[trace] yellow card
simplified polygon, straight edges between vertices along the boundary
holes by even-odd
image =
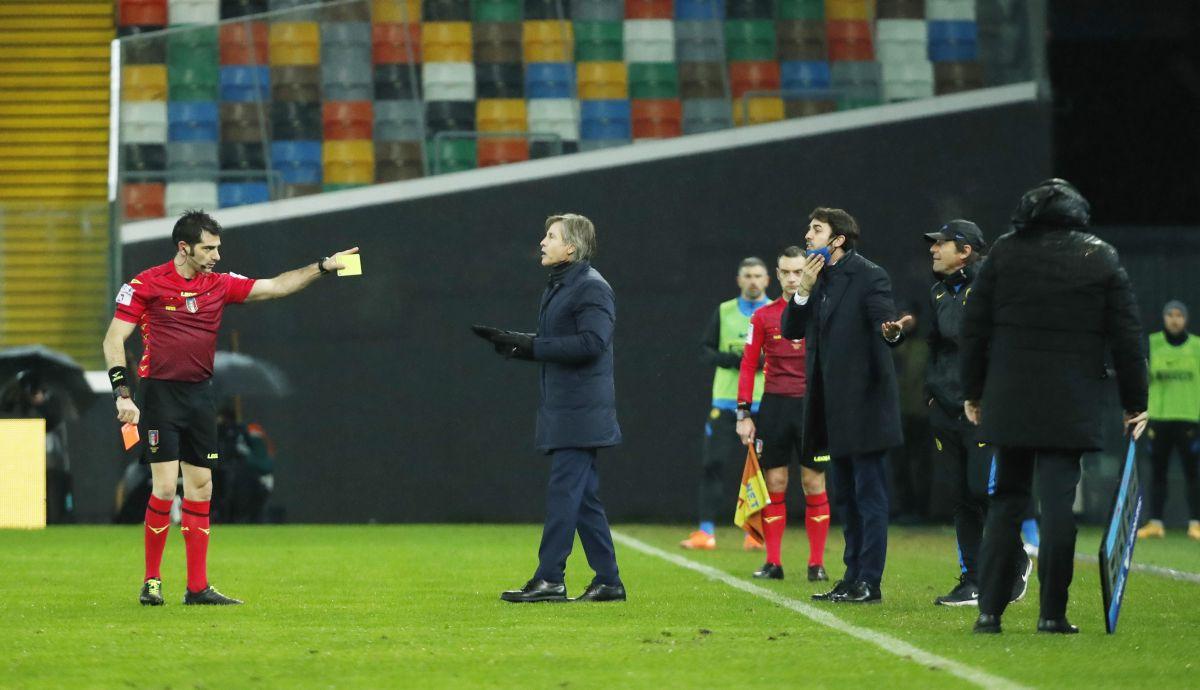
[[[346,267],[337,271],[339,277],[362,275],[361,259],[361,255],[357,254],[349,254],[337,258],[337,261]]]

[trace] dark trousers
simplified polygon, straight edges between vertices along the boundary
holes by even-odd
[[[698,506],[698,520],[716,522],[719,514],[729,519],[736,504],[741,475],[747,450],[736,433],[736,419],[735,412],[713,408],[716,418],[711,415],[706,425],[702,449],[702,475],[699,489]]]
[[[830,460],[834,471],[832,489],[834,507],[843,520],[845,581],[850,582],[862,580],[875,587],[880,585],[886,560],[888,513],[887,473],[884,450],[860,455],[834,457]]]
[[[978,429],[961,415],[951,416],[936,401],[930,409],[930,421],[933,429],[936,465],[952,489],[954,526],[966,576],[970,581],[978,583],[978,558],[989,503],[988,487],[994,448],[988,445],[981,446],[976,439]]]
[[[1200,478],[1197,473],[1200,460],[1193,448],[1196,438],[1198,425],[1190,422],[1160,421],[1150,423],[1150,456],[1152,467],[1151,489],[1149,499],[1149,519],[1162,520],[1168,493],[1168,478],[1169,460],[1173,450],[1178,450],[1187,486],[1187,497],[1191,520],[1200,520]]]
[[[1021,524],[1030,504],[1033,481],[1036,472],[1041,509],[1041,538],[1038,563],[1038,576],[1040,584],[1040,616],[1049,620],[1065,617],[1069,588],[1073,575],[1076,529],[1073,507],[1080,471],[1081,451],[1055,449],[1049,450],[1001,447],[998,451],[995,488],[987,518],[981,553],[980,612],[995,615],[1003,614],[1012,593],[1012,574],[1016,571],[1021,545]]]
[[[588,562],[596,574],[595,581],[602,584],[620,584],[614,548],[606,515],[598,495],[599,481],[595,463],[597,450],[565,448],[553,450],[551,471],[548,485],[545,523],[539,553],[539,566],[534,577],[559,584],[564,581],[566,562],[572,550],[577,530]]]

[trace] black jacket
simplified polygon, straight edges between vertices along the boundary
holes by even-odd
[[[941,278],[931,287],[930,300],[933,315],[931,331],[928,338],[929,356],[925,377],[927,394],[954,419],[963,412],[963,399],[959,373],[959,338],[966,302],[971,290],[971,285],[978,271],[976,264],[965,266],[958,275],[957,289],[952,285],[953,279]]]
[[[898,389],[893,359],[887,342],[881,333],[882,323],[896,319],[889,277],[884,269],[851,251],[835,265],[823,269],[809,300],[802,306],[790,301],[783,317],[782,336],[788,339],[805,338],[807,346],[807,387],[802,455],[807,458],[827,452],[832,456],[841,457],[884,450],[902,444]]]
[[[1106,357],[1111,352],[1122,406],[1129,411],[1143,411],[1147,406],[1148,382],[1146,353],[1132,287],[1113,247],[1085,231],[1028,224],[999,238],[983,264],[968,297],[960,342],[963,394],[969,400],[982,400],[982,439],[1002,446],[1091,450],[1102,447],[1105,390],[1111,383]]]

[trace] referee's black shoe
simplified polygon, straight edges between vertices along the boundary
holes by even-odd
[[[781,565],[769,563],[763,564],[762,568],[754,572],[752,576],[757,579],[767,579],[784,580],[784,571]]]
[[[157,578],[150,578],[145,581],[141,590],[139,597],[140,604],[144,606],[160,606],[164,604],[164,600],[161,594],[161,579]]]
[[[243,601],[226,596],[222,594],[210,585],[199,592],[186,591],[183,603],[186,605],[238,605],[243,604]]]
[[[522,589],[505,591],[501,595],[501,599],[508,602],[517,603],[554,602],[567,602],[566,588],[564,583],[552,583],[545,580],[535,578],[528,581]]]
[[[828,577],[827,573],[822,565],[810,565],[808,567],[807,578],[809,582],[828,581]]]

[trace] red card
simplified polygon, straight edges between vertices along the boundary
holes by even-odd
[[[139,442],[140,438],[138,427],[135,424],[127,423],[121,427],[121,432],[124,443],[125,449],[128,450],[134,447]]]

